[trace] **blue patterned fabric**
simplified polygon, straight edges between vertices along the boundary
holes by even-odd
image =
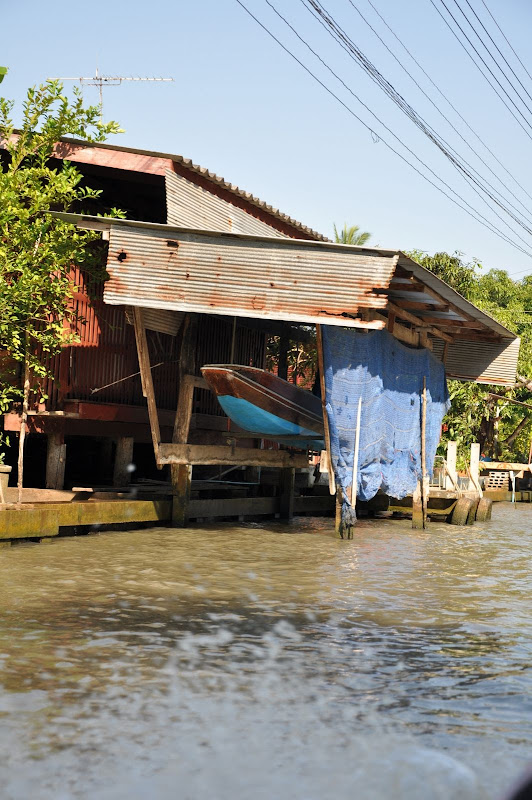
[[[423,378],[426,377],[427,399],[426,436],[426,468],[431,475],[443,417],[449,406],[444,367],[426,348],[416,349],[406,347],[385,330],[366,332],[324,325],[322,330],[325,372],[326,404],[330,432],[331,454],[336,480],[343,493],[343,519],[345,524],[352,524],[356,518],[347,498],[347,490],[352,481],[355,434],[358,400],[362,397],[357,486],[357,498],[368,501],[381,489],[391,497],[402,498],[412,493],[421,475],[421,421]]]

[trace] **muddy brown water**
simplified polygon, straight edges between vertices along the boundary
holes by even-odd
[[[293,798],[297,800],[360,798],[497,798],[532,759],[532,651],[531,592],[532,507],[499,504],[490,522],[463,529],[433,522],[427,532],[413,532],[408,521],[360,521],[352,542],[335,539],[331,520],[301,518],[288,526],[277,523],[201,526],[183,531],[159,528],[58,539],[49,544],[23,545],[0,550],[2,609],[0,628],[0,797],[9,799],[124,798],[232,798]]]

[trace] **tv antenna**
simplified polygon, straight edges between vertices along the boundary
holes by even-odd
[[[100,108],[100,122],[103,118],[103,89],[112,86],[120,86],[124,81],[141,82],[174,82],[174,77],[147,77],[119,76],[101,75],[97,67],[94,76],[90,77],[63,77],[57,79],[63,81],[74,81],[79,82],[82,86],[95,86],[99,88]]]

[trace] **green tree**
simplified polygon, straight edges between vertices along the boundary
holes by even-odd
[[[39,391],[39,382],[47,373],[41,355],[56,355],[63,346],[76,338],[72,332],[76,322],[71,300],[75,287],[72,280],[72,268],[74,264],[88,271],[100,269],[101,257],[88,245],[99,236],[93,232],[80,230],[52,216],[49,212],[77,208],[86,201],[97,197],[101,193],[81,185],[82,176],[73,165],[65,161],[56,166],[51,163],[55,146],[62,137],[69,135],[91,141],[103,141],[108,134],[120,132],[117,122],[100,122],[100,109],[96,106],[84,107],[80,91],[75,92],[72,102],[65,96],[60,82],[51,80],[38,87],[29,88],[23,108],[21,125],[16,131],[12,119],[13,102],[0,97],[0,140],[8,156],[4,170],[0,174],[0,349],[3,353],[4,370],[0,376],[0,409],[5,410],[15,401],[22,401],[22,417],[19,444],[18,488],[20,503],[23,477],[23,453],[30,394]],[[13,365],[22,375],[22,387],[8,368]]]
[[[482,452],[497,459],[527,462],[532,432],[532,416],[527,410],[509,401],[514,400],[531,403],[532,383],[527,389],[526,380],[532,377],[532,277],[517,281],[512,279],[505,270],[493,269],[482,275],[481,264],[475,259],[469,263],[464,262],[460,253],[449,254],[440,252],[430,256],[421,251],[413,251],[408,255],[434,273],[521,338],[518,372],[525,381],[511,389],[450,380],[449,387],[451,407],[445,419],[440,451],[444,455],[447,441],[453,440],[458,443],[459,465],[464,466],[468,461],[470,443],[479,441]],[[501,400],[492,396],[494,394],[504,395],[506,399]]]
[[[335,242],[345,244],[363,246],[368,242],[371,236],[371,233],[366,231],[360,231],[360,227],[356,225],[348,227],[345,222],[343,229],[339,232],[335,224],[333,225],[334,231]]]

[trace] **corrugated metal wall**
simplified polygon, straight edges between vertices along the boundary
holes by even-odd
[[[73,279],[78,287],[73,302],[79,320],[76,327],[81,342],[63,349],[61,354],[51,357],[41,354],[41,358],[54,377],[42,380],[42,392],[48,395],[47,410],[60,410],[64,400],[71,399],[142,406],[146,404],[139,375],[116,383],[139,370],[133,326],[127,323],[124,306],[110,306],[103,303],[103,287],[101,283],[89,284],[81,271],[77,269],[73,273]],[[153,369],[154,387],[159,408],[172,410],[176,407],[178,392],[178,363],[181,341],[180,331],[176,336],[154,330],[147,330],[147,336],[152,366],[164,362]],[[231,351],[233,320],[210,315],[201,318],[199,329],[196,374],[200,375],[200,367],[206,363],[221,363],[229,360]],[[265,356],[265,333],[238,325],[236,329],[235,358],[238,363],[263,367]],[[194,410],[199,413],[222,413],[211,391],[199,390],[196,394]],[[175,327],[176,320],[166,319],[165,328]]]
[[[501,385],[511,385],[515,384],[520,339],[510,340],[504,340],[500,342],[464,341],[456,340],[448,345],[445,361],[446,372],[448,377],[461,379],[483,383]],[[436,339],[433,344],[433,353],[441,360],[443,355],[444,343]]]
[[[169,225],[216,231],[251,234],[261,236],[271,236],[289,238],[275,228],[247,213],[242,209],[237,207],[177,174],[167,170],[165,177],[167,204],[167,220]]]

